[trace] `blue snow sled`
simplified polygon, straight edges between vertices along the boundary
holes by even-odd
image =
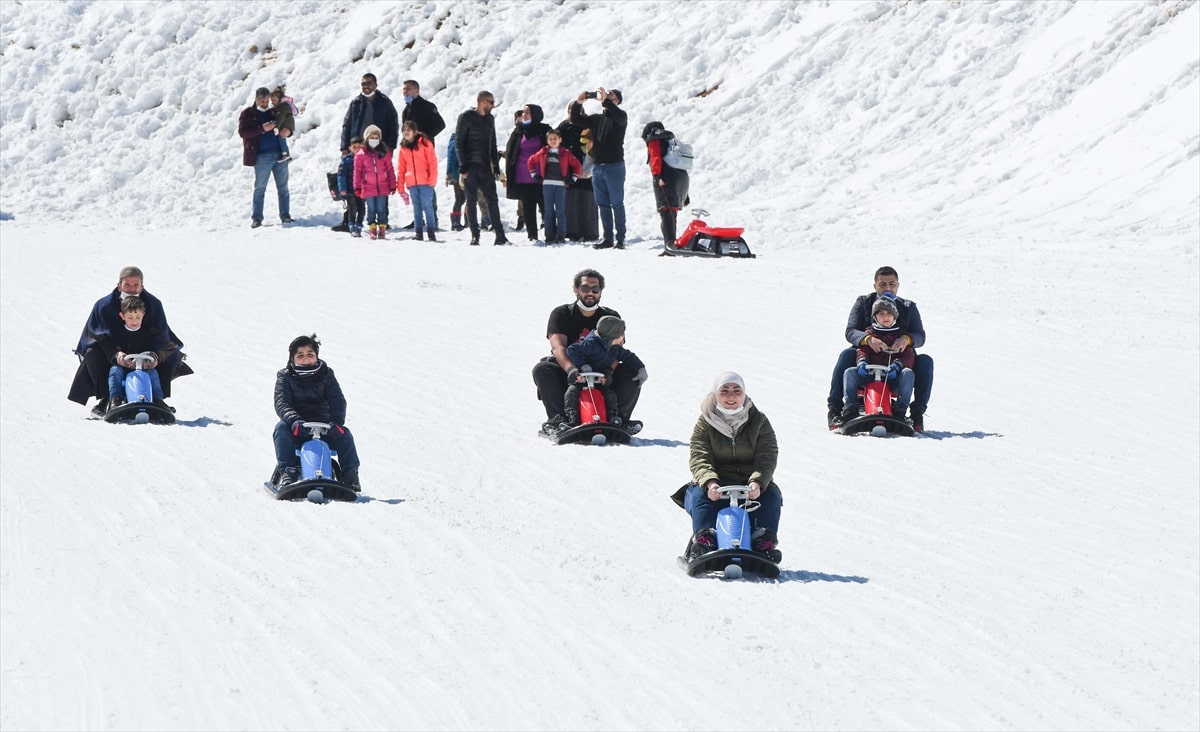
[[[341,472],[340,466],[335,459],[337,455],[323,439],[323,435],[330,429],[331,424],[320,422],[304,422],[303,427],[309,430],[311,437],[295,451],[300,458],[300,480],[283,487],[279,486],[280,473],[277,466],[268,482],[263,485],[268,493],[278,500],[307,500],[317,503],[324,503],[331,500],[352,502],[358,500],[359,492],[340,480]]]
[[[169,408],[160,402],[154,402],[150,376],[144,366],[154,358],[150,355],[138,354],[127,354],[127,358],[135,362],[135,368],[126,374],[124,385],[127,403],[107,410],[103,420],[110,423],[161,424],[171,424],[175,422],[175,415]]]
[[[738,579],[747,573],[766,578],[777,578],[780,572],[778,564],[782,555],[775,549],[770,554],[753,551],[751,538],[752,528],[749,514],[760,507],[759,502],[748,500],[749,486],[721,486],[718,490],[730,500],[730,506],[721,509],[718,513],[716,525],[717,549],[689,560],[692,546],[690,539],[683,555],[678,558],[677,563],[691,577],[714,574],[729,579]]]

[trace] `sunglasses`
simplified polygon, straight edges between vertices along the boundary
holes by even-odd
[[[597,294],[601,292],[603,288],[599,286],[580,285],[577,289],[582,293],[587,294],[595,293]]]

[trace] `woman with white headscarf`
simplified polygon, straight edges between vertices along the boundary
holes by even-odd
[[[730,371],[718,376],[711,391],[701,402],[701,413],[691,436],[689,465],[693,482],[679,489],[672,498],[692,516],[693,536],[688,552],[689,560],[717,549],[715,528],[718,511],[730,504],[716,489],[724,485],[745,485],[749,487],[749,498],[760,502],[760,508],[749,515],[753,524],[752,549],[776,557],[777,534],[783,495],[773,481],[778,455],[776,435],[769,421],[746,394],[744,381],[740,375]]]

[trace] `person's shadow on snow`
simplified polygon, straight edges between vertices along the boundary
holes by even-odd
[[[635,446],[646,446],[673,447],[686,446],[690,443],[676,440],[666,439],[643,439],[635,437],[631,438],[630,445]]]
[[[804,583],[817,582],[836,582],[864,584],[870,582],[868,578],[857,576],[844,576],[800,570],[781,570],[776,582],[788,582],[795,581]]]
[[[173,424],[189,427],[206,427],[210,425],[223,426],[232,426],[234,423],[207,417],[202,417],[192,420],[178,420]]]
[[[983,439],[997,437],[1001,438],[1005,435],[998,433],[981,431],[961,432],[931,431],[926,431],[922,433],[921,439],[931,439],[938,440],[954,438],[979,439]]]

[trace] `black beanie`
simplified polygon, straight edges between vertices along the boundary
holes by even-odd
[[[603,316],[597,321],[596,330],[600,337],[610,342],[623,335],[625,331],[625,322],[614,316]]]

